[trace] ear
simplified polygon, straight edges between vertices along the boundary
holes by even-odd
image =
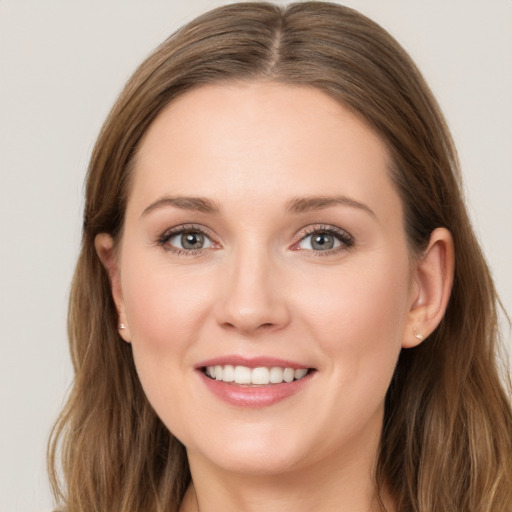
[[[130,333],[126,313],[123,295],[122,291],[118,258],[115,251],[113,238],[108,233],[100,233],[95,238],[95,248],[99,258],[106,270],[109,277],[113,299],[118,313],[118,327],[120,336],[127,342],[131,341]]]
[[[410,309],[404,334],[402,346],[407,349],[418,345],[432,333],[441,321],[446,310],[452,289],[454,269],[454,246],[451,234],[446,228],[437,228],[432,232],[428,247],[417,261],[413,273],[413,283]]]

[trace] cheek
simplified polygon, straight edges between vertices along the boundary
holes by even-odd
[[[383,395],[391,378],[402,343],[404,329],[408,314],[409,288],[408,260],[400,255],[390,255],[376,263],[375,259],[361,260],[352,266],[341,268],[323,281],[322,292],[310,296],[302,302],[301,309],[307,319],[306,323],[311,334],[317,339],[322,351],[330,355],[332,371],[336,373],[340,384],[344,385],[349,381],[370,386],[378,384]]]
[[[180,402],[182,394],[176,390],[183,390],[186,383],[183,378],[192,374],[191,347],[196,346],[200,335],[200,326],[207,311],[206,296],[210,294],[201,284],[202,279],[198,276],[191,278],[166,265],[158,265],[151,261],[142,262],[132,255],[123,261],[122,287],[130,333],[134,360],[141,384],[149,401],[167,426],[182,430],[179,426],[174,424],[176,417],[170,414],[169,403],[173,404],[172,410],[179,410],[187,405]]]
[[[332,327],[334,331],[351,333],[358,338],[372,332],[387,338],[394,333],[399,333],[408,311],[409,282],[408,261],[402,254],[386,253],[372,257],[361,258],[353,263],[342,267],[322,280],[321,293],[309,294],[310,299],[307,305],[311,318],[318,318],[322,329]]]
[[[360,432],[375,418],[376,423],[380,424],[386,392],[390,384],[401,348],[403,331],[408,309],[408,261],[390,257],[373,264],[362,260],[356,265],[339,269],[324,280],[321,293],[301,295],[302,324],[311,339],[315,340],[317,353],[321,354],[322,368],[328,392],[323,394],[324,407],[318,410],[319,422],[330,426],[333,438],[341,432],[348,439]]]
[[[200,327],[208,309],[207,298],[212,293],[201,286],[203,279],[199,276],[192,278],[166,266],[160,266],[146,262],[142,266],[140,260],[133,255],[123,260],[124,278],[122,282],[123,293],[130,332],[133,355],[138,375],[145,393],[150,403],[169,429],[177,435],[188,431],[186,424],[192,420],[190,414],[176,414],[176,411],[188,411],[186,393],[189,382],[188,377],[192,375],[191,347],[196,346],[200,337]]]
[[[143,344],[155,351],[164,351],[168,352],[170,347],[175,351],[188,344],[196,331],[194,327],[203,314],[206,307],[208,293],[203,286],[199,286],[197,279],[184,276],[168,268],[159,268],[150,264],[147,272],[130,266],[136,266],[137,260],[132,263],[128,261],[125,266],[127,279],[123,282],[123,293],[133,345]]]

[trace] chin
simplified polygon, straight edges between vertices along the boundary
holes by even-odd
[[[319,458],[323,452],[327,451],[318,439],[310,439],[304,436],[304,426],[298,423],[293,426],[288,425],[278,426],[269,424],[249,425],[241,423],[238,431],[218,427],[211,430],[214,436],[203,436],[199,443],[189,444],[185,441],[189,458],[200,458],[225,471],[246,475],[261,476],[287,473],[296,470],[314,463],[313,454],[315,459]]]
[[[239,475],[256,476],[267,476],[287,473],[300,468],[305,463],[303,454],[291,453],[280,449],[275,445],[264,449],[258,449],[254,446],[250,446],[245,448],[230,447],[225,450],[211,450],[203,455],[209,458],[210,463],[225,471],[234,473]]]

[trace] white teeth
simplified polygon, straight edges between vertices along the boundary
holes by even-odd
[[[205,368],[206,375],[213,379],[228,383],[235,382],[236,384],[255,385],[279,384],[283,382],[289,383],[295,380],[300,380],[308,374],[308,369],[303,368],[299,369],[275,367],[268,368],[264,367],[251,368],[243,366],[220,365],[210,366]]]
[[[295,369],[294,376],[295,380],[299,380],[304,377],[307,373],[308,372],[307,369],[297,369],[296,371]]]
[[[283,382],[283,369],[279,367],[273,367],[270,369],[270,373],[269,378],[270,382],[274,384]]]
[[[234,367],[231,365],[225,365],[223,369],[223,378],[222,380],[229,383],[234,381]]]
[[[262,385],[269,384],[269,369],[264,367],[259,367],[261,368],[254,368],[251,373],[251,383],[254,384],[258,384]]]
[[[291,368],[286,368],[283,372],[283,380],[288,383],[293,381],[294,379],[294,370]]]
[[[234,379],[235,383],[240,384],[251,384],[251,369],[247,367],[241,366],[236,366],[234,370]]]

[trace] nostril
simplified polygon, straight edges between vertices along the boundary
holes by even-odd
[[[273,328],[277,325],[271,322],[266,322],[259,325],[254,326],[252,325],[249,327],[241,325],[242,326],[238,326],[234,323],[230,322],[223,322],[222,326],[229,329],[246,330],[268,330]]]

